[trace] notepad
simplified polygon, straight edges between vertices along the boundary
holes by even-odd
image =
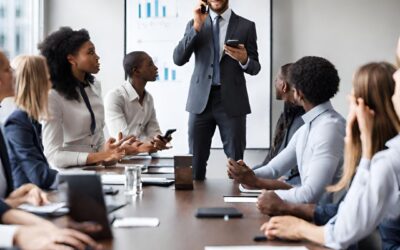
[[[152,157],[153,156],[146,154],[141,154],[137,155],[129,155],[124,157],[123,160],[146,160],[150,159],[151,161]]]
[[[239,188],[240,192],[245,193],[250,193],[261,194],[262,190],[260,189],[248,189],[242,186],[244,185],[240,184],[239,183]]]
[[[265,245],[261,246],[207,246],[206,245],[205,250],[307,250],[307,248],[303,246],[268,246]]]
[[[102,184],[107,185],[124,185],[125,183],[125,175],[113,174],[104,174],[106,175],[101,175],[101,178]],[[171,184],[175,181],[170,179],[165,178],[149,177],[142,177],[142,182],[145,186],[146,184],[153,185],[167,185]]]
[[[224,196],[224,202],[229,203],[256,203],[258,198],[256,197],[258,196]]]
[[[160,222],[158,218],[146,217],[125,217],[127,218],[116,219],[113,224],[114,227],[120,228],[139,227],[156,227],[158,226]]]

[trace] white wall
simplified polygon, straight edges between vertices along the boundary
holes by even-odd
[[[101,69],[97,76],[102,84],[103,94],[124,82],[124,75],[122,65],[122,61],[124,54],[124,0],[45,0],[45,11],[47,18],[45,16],[45,36],[63,26],[69,26],[74,29],[79,29],[84,28],[88,30],[92,40],[96,47],[97,52],[100,57]]]
[[[352,75],[358,66],[373,60],[387,60],[394,63],[395,48],[397,40],[400,34],[400,0],[336,0],[332,1],[312,0],[273,0],[273,72],[277,71],[282,64],[295,61],[305,55],[318,55],[328,59],[337,66],[341,80],[340,91],[333,100],[334,106],[345,118],[348,110],[347,106],[346,95],[350,92]],[[278,115],[283,106],[281,102],[273,101],[273,125],[277,121]]]
[[[394,61],[394,53],[397,39],[400,34],[400,0],[336,0],[332,1],[312,0],[273,0],[273,73],[277,71],[280,65],[296,60],[305,55],[316,55],[325,57],[337,66],[341,79],[340,91],[332,102],[339,112],[346,116],[347,110],[346,96],[350,91],[352,74],[358,66],[372,60],[383,60]],[[83,27],[89,30],[93,41],[101,58],[101,70],[98,76],[102,81],[104,92],[123,82],[122,60],[123,56],[124,24],[124,0],[46,0],[47,7],[46,32],[51,32],[62,26],[67,25],[77,29]],[[282,107],[282,103],[273,101],[272,108],[272,125],[276,122]]]

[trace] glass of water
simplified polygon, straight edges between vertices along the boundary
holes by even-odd
[[[130,195],[142,194],[142,188],[141,173],[142,165],[127,165],[129,166],[125,166],[125,194]]]

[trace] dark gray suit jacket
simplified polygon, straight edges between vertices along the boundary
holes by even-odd
[[[255,23],[241,17],[232,12],[229,22],[226,36],[226,40],[231,39],[237,39],[244,44],[250,59],[247,69],[243,70],[238,61],[225,54],[220,61],[221,89],[221,93],[222,105],[229,116],[239,116],[251,113],[244,72],[254,76],[260,71],[261,67],[258,58],[257,45],[256,41],[257,39]],[[186,29],[184,36],[177,46],[174,51],[173,58],[176,65],[181,66],[188,62],[192,54],[195,53],[195,68],[191,79],[186,108],[189,113],[199,114],[203,112],[207,104],[212,82],[213,68],[213,41],[212,22],[209,16],[205,22],[201,30],[197,33],[193,27],[193,19],[188,23]]]

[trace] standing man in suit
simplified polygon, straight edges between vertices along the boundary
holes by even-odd
[[[173,55],[174,63],[180,66],[188,62],[192,54],[195,53],[195,66],[190,85],[186,108],[189,113],[189,147],[193,157],[194,179],[199,180],[205,180],[207,161],[209,157],[212,138],[217,125],[220,132],[225,154],[229,157],[236,159],[242,159],[246,143],[246,115],[251,112],[248,97],[244,72],[254,76],[259,72],[261,67],[258,60],[256,27],[254,23],[235,14],[229,7],[229,0],[208,0],[209,13],[200,11],[207,3],[200,0],[194,11],[194,18],[188,23],[184,36],[175,49]],[[226,40],[238,40],[239,45],[235,47],[225,45]]]

